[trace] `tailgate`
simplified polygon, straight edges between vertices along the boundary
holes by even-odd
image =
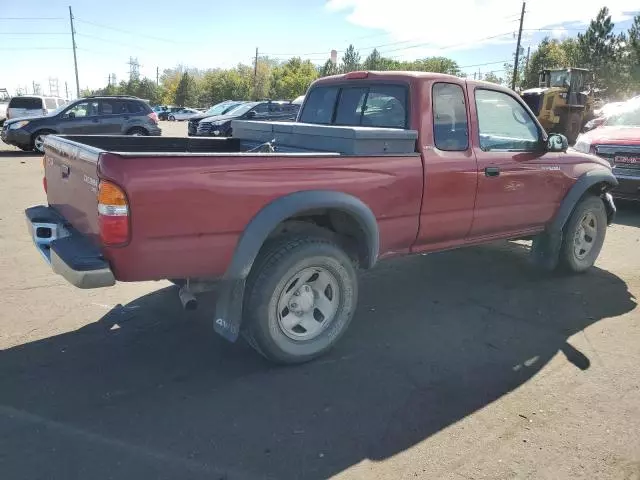
[[[46,138],[45,149],[45,174],[47,186],[47,197],[49,205],[65,218],[76,230],[90,238],[97,243],[99,233],[98,226],[97,194],[98,188],[97,162],[103,150],[59,137],[50,136]]]

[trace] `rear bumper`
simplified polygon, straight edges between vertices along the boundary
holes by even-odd
[[[25,210],[27,227],[36,247],[55,273],[60,275],[77,288],[87,289],[111,286],[115,284],[115,277],[108,264],[104,259],[99,249],[90,243],[88,239],[73,229],[63,217],[50,207],[44,206],[36,206]]]

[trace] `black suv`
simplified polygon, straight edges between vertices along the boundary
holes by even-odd
[[[263,101],[259,102],[248,102],[237,107],[224,115],[214,116],[206,118],[200,121],[197,128],[197,136],[216,136],[227,137],[232,135],[231,120],[281,121],[295,121],[299,110],[300,106],[286,101]]]
[[[44,139],[46,135],[53,134],[151,135],[157,136],[161,134],[156,115],[145,101],[136,97],[122,96],[93,96],[80,99],[58,108],[46,116],[19,118],[8,120],[4,123],[0,136],[5,143],[16,146],[23,150],[34,150],[43,153]]]

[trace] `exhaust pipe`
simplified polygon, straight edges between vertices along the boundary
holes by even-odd
[[[188,311],[192,311],[196,309],[198,305],[198,302],[196,298],[189,288],[189,287],[185,285],[180,288],[178,293],[183,309]]]

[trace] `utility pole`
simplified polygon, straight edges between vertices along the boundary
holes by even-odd
[[[108,85],[110,88],[111,84],[111,74],[109,74],[108,77]]]
[[[254,70],[254,83],[257,79],[257,74],[258,56],[258,47],[256,47],[255,57]]]
[[[32,81],[33,95],[36,95],[37,94],[36,90],[36,86],[35,81]]]
[[[511,89],[515,90],[516,86],[516,82],[518,70],[518,65],[520,52],[521,38],[522,34],[523,22],[525,12],[526,2],[523,1],[520,19],[519,29],[515,57],[514,68]]]
[[[74,18],[72,12],[71,6],[69,6],[70,25],[71,29],[72,43],[74,60],[76,87],[77,98],[80,98],[80,92],[78,72],[77,60],[75,34],[74,24],[73,22]]]
[[[158,87],[159,85],[159,67],[157,67],[156,70],[156,81]]]
[[[69,96],[68,85],[67,81],[65,81],[65,99],[68,100],[69,100]]]
[[[258,100],[257,83],[257,75],[258,57],[259,53],[258,51],[258,47],[256,47],[255,55],[254,68],[254,99]]]
[[[527,49],[527,53],[525,67],[525,74],[528,74],[529,63],[530,55],[530,44]]]

